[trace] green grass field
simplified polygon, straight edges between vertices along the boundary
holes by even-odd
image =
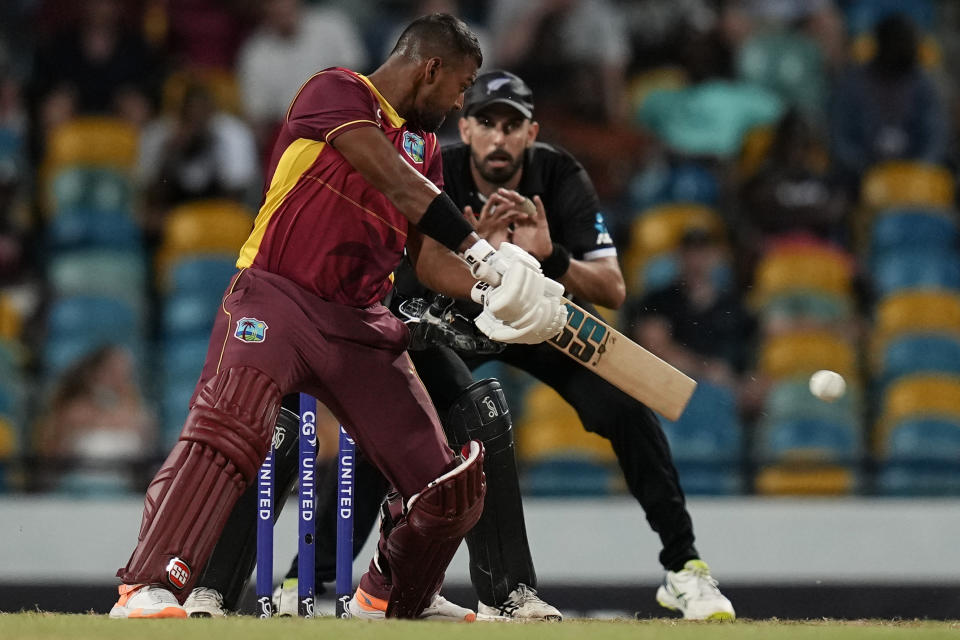
[[[790,640],[794,639],[851,640],[862,638],[960,638],[960,622],[900,621],[842,621],[820,620],[808,621],[748,620],[731,623],[701,623],[670,620],[569,620],[559,624],[512,624],[496,623],[460,624],[392,621],[384,622],[340,621],[332,618],[260,620],[244,616],[218,620],[158,621],[126,621],[110,620],[104,615],[78,615],[35,613],[0,614],[0,638],[7,640],[145,640],[164,639],[187,640],[250,640],[268,638],[287,640],[315,640],[322,638],[373,640],[423,640],[433,638],[448,640],[649,640],[730,640],[755,639]]]

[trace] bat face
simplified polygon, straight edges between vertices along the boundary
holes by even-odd
[[[550,340],[553,345],[575,359],[587,365],[595,366],[607,350],[607,342],[612,338],[607,326],[569,301],[566,305],[568,313],[566,325],[558,336]]]
[[[565,301],[568,315],[566,324],[560,334],[547,342],[553,347],[563,352],[632,397],[671,420],[678,420],[696,387],[696,382],[669,364],[635,343],[602,321],[570,301]]]

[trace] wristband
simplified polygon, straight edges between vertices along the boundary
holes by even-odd
[[[571,260],[571,256],[568,250],[560,244],[554,243],[552,251],[548,257],[541,261],[541,268],[545,276],[551,279],[556,280],[563,276],[569,268]]]
[[[453,200],[446,193],[442,192],[433,199],[421,218],[415,225],[422,233],[441,243],[452,251],[456,252],[464,241],[474,230],[470,224],[461,214]]]

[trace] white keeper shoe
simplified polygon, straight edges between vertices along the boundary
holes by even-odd
[[[478,620],[487,621],[501,621],[505,620],[522,621],[539,621],[560,622],[564,618],[558,609],[542,600],[535,589],[521,583],[509,595],[506,601],[498,606],[485,605],[482,601],[478,605]]]
[[[701,560],[695,559],[687,562],[682,570],[678,572],[668,571],[663,584],[658,589],[656,595],[657,602],[665,608],[681,612],[686,620],[735,620],[735,614],[732,604],[719,590],[717,580],[711,576],[709,566]]]
[[[191,592],[183,606],[190,618],[226,617],[226,612],[223,606],[223,597],[217,590],[205,587],[196,587]]]
[[[428,605],[417,618],[424,620],[458,622],[474,622],[477,618],[477,614],[473,611],[450,602],[438,593],[433,596]],[[353,597],[346,605],[346,609],[351,617],[366,620],[384,620],[387,606],[387,602],[379,598],[374,598],[358,587]]]
[[[187,618],[187,613],[172,592],[164,588],[150,585],[131,585],[121,584],[118,589],[119,593],[119,599],[110,612],[108,617],[118,619],[124,618],[137,619],[182,618]]]

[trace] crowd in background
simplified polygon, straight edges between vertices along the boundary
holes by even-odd
[[[8,0],[0,8],[0,461],[0,490],[136,491],[179,428],[203,355],[211,315],[262,194],[262,171],[279,123],[299,85],[316,70],[337,65],[368,73],[387,55],[403,26],[417,14],[453,12],[475,28],[484,51],[484,69],[510,68],[533,87],[542,140],[563,145],[581,161],[597,186],[630,289],[626,306],[603,314],[623,332],[696,378],[701,384],[682,421],[665,424],[685,488],[692,493],[958,493],[960,484],[960,284],[954,187],[958,165],[956,80],[960,7],[932,0],[350,0]],[[618,491],[611,457],[545,389],[498,368],[510,389],[527,488],[542,494]],[[836,369],[847,378],[849,393],[831,406],[810,396],[804,381],[816,369]],[[440,131],[442,142],[456,139],[455,116]]]

